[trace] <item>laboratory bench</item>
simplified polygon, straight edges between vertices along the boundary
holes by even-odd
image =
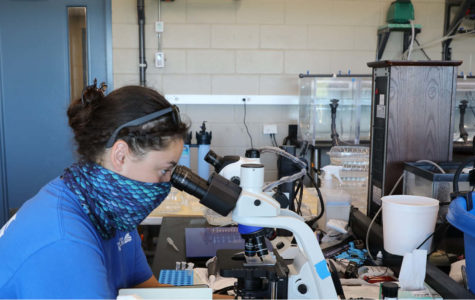
[[[187,217],[180,216],[178,217],[164,217],[161,224],[153,259],[151,263],[152,270],[155,276],[159,279],[160,271],[170,269],[174,270],[177,262],[185,261],[194,263],[196,267],[203,267],[207,259],[187,259],[185,249],[185,228],[190,228],[211,227],[204,217],[199,217],[195,216]],[[426,275],[425,282],[444,299],[475,299],[475,296],[453,280],[444,271],[427,261]],[[358,239],[365,240],[365,236],[371,219],[362,213],[357,209],[353,208],[350,215],[350,224],[354,237]],[[374,223],[371,229],[370,236],[370,241],[371,249],[383,249],[383,233],[381,225]],[[389,260],[384,263],[394,264],[390,267],[397,276],[399,270],[398,265]],[[178,251],[167,242],[167,238],[171,238],[176,246]]]

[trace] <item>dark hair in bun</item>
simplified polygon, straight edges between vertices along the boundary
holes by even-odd
[[[67,111],[70,126],[73,130],[79,156],[82,160],[91,161],[98,161],[105,150],[107,142],[115,129],[128,122],[171,106],[171,105],[164,97],[154,90],[146,87],[136,86],[126,86],[113,91],[105,97],[103,85],[99,88],[94,84],[86,88],[83,93],[83,97],[72,101]],[[178,125],[169,114],[141,125],[123,128],[116,138],[124,140],[136,155],[143,155],[148,151],[166,149],[174,139],[185,139],[189,126],[181,121]]]

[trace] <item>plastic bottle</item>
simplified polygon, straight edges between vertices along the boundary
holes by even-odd
[[[206,128],[205,123],[207,121],[203,121],[200,132],[196,132],[196,136],[198,147],[198,156],[197,161],[198,175],[204,179],[208,181],[209,174],[209,170],[210,166],[204,159],[206,155],[210,149],[210,145],[212,136],[212,132],[206,132]]]
[[[340,170],[344,167],[340,166],[332,165],[328,165],[322,168],[323,172],[324,170],[323,178],[321,178],[321,187],[327,189],[338,189],[338,188],[342,183],[342,181],[340,177]],[[335,177],[338,181],[334,183],[333,177],[334,179]]]
[[[189,132],[189,135],[188,133],[184,142],[184,147],[181,156],[179,160],[178,165],[182,165],[187,167],[190,168],[190,147],[192,136],[192,132]]]
[[[375,264],[378,266],[382,266],[383,264],[383,255],[381,251],[378,251],[377,255],[376,256]]]
[[[327,220],[334,219],[348,221],[351,205],[351,195],[341,188],[342,181],[339,174],[343,166],[327,165],[321,169],[324,171],[323,178],[321,176],[321,186],[320,190],[322,194],[325,205],[325,213],[322,219],[323,223],[320,223],[320,226],[327,230]]]

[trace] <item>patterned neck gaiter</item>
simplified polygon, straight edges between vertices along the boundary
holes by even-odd
[[[169,192],[171,187],[171,182],[155,183],[149,183],[133,180],[118,174],[99,165],[94,163],[76,163],[66,169],[62,177],[67,187],[78,196],[82,208],[103,238],[107,240],[111,238],[115,235],[116,230],[123,231],[133,231],[146,217],[154,209],[165,199]]]

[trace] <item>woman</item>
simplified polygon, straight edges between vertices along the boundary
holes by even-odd
[[[147,263],[136,228],[145,217],[165,199],[171,186],[169,182],[172,170],[179,160],[188,126],[181,122],[178,109],[170,105],[164,97],[149,88],[130,86],[117,89],[105,97],[101,89],[94,84],[86,89],[82,98],[72,102],[68,109],[69,124],[73,130],[80,161],[67,168],[61,176],[53,180],[41,189],[38,194],[24,204],[0,231],[0,298],[116,298],[119,288],[150,287],[159,285]]]

